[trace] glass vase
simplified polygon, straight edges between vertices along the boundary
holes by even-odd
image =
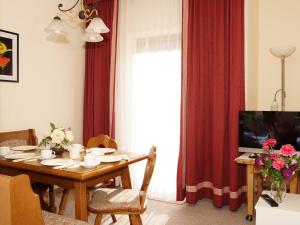
[[[278,203],[282,203],[283,199],[285,198],[286,192],[286,183],[283,181],[273,181],[271,185],[271,195],[276,202]]]

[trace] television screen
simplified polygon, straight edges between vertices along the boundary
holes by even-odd
[[[265,140],[270,138],[274,138],[278,141],[274,149],[280,149],[281,146],[285,144],[290,144],[294,146],[297,151],[300,151],[300,112],[272,111],[240,111],[239,116],[239,151],[244,152],[262,152],[262,146]]]

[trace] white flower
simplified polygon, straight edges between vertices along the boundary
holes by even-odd
[[[53,142],[57,144],[59,144],[64,140],[65,136],[64,132],[62,130],[58,129],[54,129],[52,133],[51,132],[51,136],[52,142]]]
[[[74,138],[73,137],[72,131],[68,130],[65,132],[66,139],[70,142],[73,141]]]

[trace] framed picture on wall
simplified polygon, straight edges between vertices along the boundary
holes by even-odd
[[[13,82],[18,82],[19,80],[19,34],[3,30],[0,29],[0,81]]]

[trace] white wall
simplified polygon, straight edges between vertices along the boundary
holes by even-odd
[[[19,64],[19,83],[0,82],[0,131],[5,131],[31,128],[35,128],[40,138],[49,127],[50,122],[67,127],[71,127],[74,133],[76,142],[82,142],[84,69],[84,44],[81,40],[81,29],[68,27],[68,43],[55,43],[47,40],[47,35],[44,31],[45,28],[56,14],[58,3],[65,2],[66,6],[70,5],[75,1],[69,0],[62,1],[60,0],[0,0],[0,29],[9,31],[19,33],[20,37],[19,42],[20,47]]]
[[[270,54],[269,50],[272,46],[283,45],[293,45],[297,47],[296,53],[286,59],[286,90],[287,94],[286,103],[286,110],[295,111],[300,111],[300,102],[298,97],[300,94],[300,90],[299,86],[300,80],[300,31],[299,27],[300,15],[300,0],[259,0],[259,4],[256,5],[256,10],[252,10],[252,14],[248,14],[248,25],[252,21],[258,18],[258,32],[254,33],[250,33],[247,35],[248,41],[248,45],[255,45],[258,39],[258,52],[251,55],[248,51],[248,56],[247,65],[253,65],[257,59],[257,78],[256,85],[248,81],[246,85],[248,88],[252,88],[253,92],[257,91],[257,110],[270,110],[270,106],[272,102],[273,97],[276,90],[281,88],[281,68],[280,59]],[[250,0],[246,0],[251,4],[256,4]],[[280,103],[281,96],[279,94],[278,98],[280,106]],[[251,98],[248,90],[247,97]],[[248,104],[247,107],[252,108]],[[257,13],[259,14],[257,18]]]

